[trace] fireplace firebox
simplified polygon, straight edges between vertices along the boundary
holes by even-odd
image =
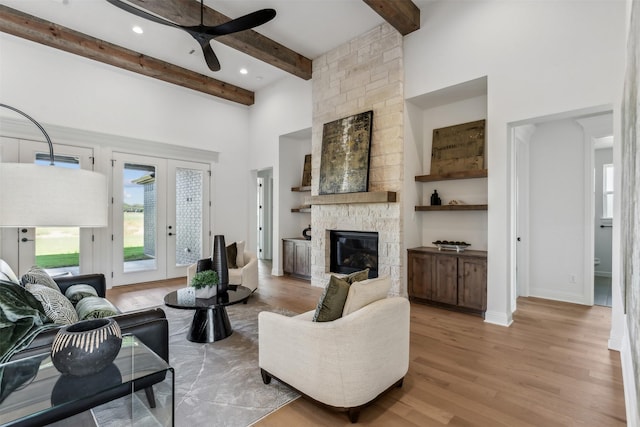
[[[373,278],[378,277],[378,232],[372,232],[348,231],[334,230],[330,230],[330,272],[348,274],[369,268],[369,278]]]

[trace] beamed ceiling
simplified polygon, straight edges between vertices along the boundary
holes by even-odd
[[[115,44],[94,36],[33,15],[25,11],[4,4],[0,4],[0,31],[35,42],[157,79],[245,105],[252,105],[254,101],[254,92],[234,84],[224,82],[209,75],[207,71],[198,72],[173,63],[169,60],[155,58],[119,44]],[[249,30],[216,38],[215,41],[287,73],[306,80],[312,78],[312,60],[286,46],[287,42],[280,43],[259,33],[261,26],[256,30]],[[404,35],[420,28],[420,9],[410,0],[362,0],[376,13]],[[132,4],[178,24],[189,25],[200,21],[200,3],[193,0],[126,0]],[[230,17],[205,5],[204,20],[208,26],[226,22],[240,15]],[[269,7],[269,1],[253,1],[251,6],[255,9]],[[302,46],[299,40],[291,39],[291,43]],[[277,28],[278,22],[274,21],[271,25]],[[368,22],[374,22],[369,13]],[[131,15],[126,12],[117,10],[124,15]],[[213,47],[217,54],[220,48]],[[354,7],[352,3],[348,3],[348,7]]]

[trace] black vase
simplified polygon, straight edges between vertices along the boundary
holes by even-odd
[[[213,268],[218,274],[219,281],[217,290],[218,294],[227,292],[229,280],[228,265],[224,235],[214,235],[214,247],[212,260]]]
[[[62,373],[77,376],[84,376],[96,373],[110,365],[114,360],[119,352],[122,342],[121,331],[118,323],[111,318],[101,318],[82,321],[64,327],[59,330],[52,345],[51,358],[54,366]]]

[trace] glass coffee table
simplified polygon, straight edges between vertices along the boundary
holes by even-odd
[[[227,292],[221,293],[213,297],[206,299],[196,298],[194,303],[182,301],[178,298],[178,291],[172,291],[164,297],[164,302],[168,307],[195,310],[190,329],[187,335],[189,341],[201,343],[209,343],[221,340],[231,335],[233,331],[226,310],[226,306],[237,304],[242,302],[246,303],[252,292],[249,288],[244,287],[240,285],[229,285]]]
[[[120,414],[128,425],[134,425],[143,419],[153,419],[160,425],[174,425],[174,370],[167,363],[133,335],[124,335],[120,351],[113,363],[103,370],[95,374],[83,377],[76,377],[60,373],[53,365],[49,353],[44,353],[5,363],[0,365],[0,371],[2,378],[0,382],[0,423],[3,427],[10,426],[41,426],[72,417],[103,404],[134,393],[143,381],[158,377],[160,381],[152,387],[160,387],[170,395],[163,406],[159,404],[154,408],[148,408],[141,398],[137,400],[141,405],[127,405],[123,402],[123,409]]]

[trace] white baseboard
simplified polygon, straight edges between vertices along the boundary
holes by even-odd
[[[576,294],[565,292],[560,292],[548,289],[530,288],[530,296],[540,298],[553,300],[567,302],[577,304],[590,305],[585,300],[583,294]]]
[[[634,371],[627,325],[625,318],[624,334],[622,346],[620,354],[621,358],[622,372],[624,388],[625,402],[627,422],[627,426],[632,427],[636,427],[640,426],[640,421],[638,411],[638,406],[636,382]]]
[[[485,317],[484,321],[488,323],[494,324],[507,327],[510,326],[513,321],[512,316],[506,313],[499,312],[493,311],[485,311]]]

